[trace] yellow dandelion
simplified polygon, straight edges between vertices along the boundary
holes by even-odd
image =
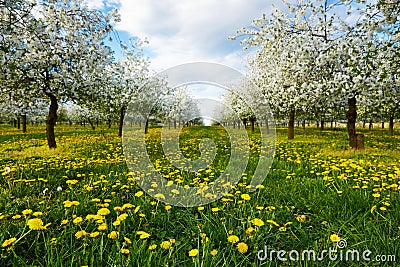
[[[209,253],[213,256],[217,255],[218,251],[219,250],[214,249]]]
[[[155,194],[154,197],[158,199],[162,199],[165,200],[165,196],[163,194],[159,193]]]
[[[73,221],[74,224],[78,224],[82,222],[83,220],[83,218],[81,217],[76,217]]]
[[[113,239],[117,238],[118,236],[118,232],[114,231],[113,231],[108,234],[108,238]]]
[[[148,247],[149,250],[153,250],[157,248],[157,245],[155,244],[153,244]]]
[[[339,242],[341,238],[340,238],[338,234],[334,233],[336,234],[332,234],[330,237],[330,240],[334,243],[338,242],[338,240]]]
[[[264,225],[264,221],[260,219],[256,218],[251,221],[255,226],[256,226],[260,227]]]
[[[150,237],[151,235],[143,231],[137,231],[136,234],[141,236],[138,237],[141,239],[146,239]]]
[[[107,208],[102,208],[98,210],[97,215],[101,215],[104,216],[109,214],[110,212],[111,211]]]
[[[87,233],[85,230],[80,230],[82,231],[78,231],[75,235],[76,238],[79,239],[84,236],[88,234]]]
[[[122,213],[124,214],[119,215],[117,219],[117,220],[121,221],[125,220],[128,216],[128,214],[126,213]]]
[[[139,191],[135,193],[135,197],[140,197],[144,194],[143,191]]]
[[[130,239],[126,237],[124,237],[125,242],[128,244],[132,244],[132,243],[131,239]]]
[[[251,199],[250,195],[248,194],[242,194],[241,197],[242,199],[247,201]]]
[[[96,231],[96,232],[89,233],[91,234],[89,236],[93,238],[94,238],[100,235],[100,233]]]
[[[5,240],[2,245],[3,249],[5,247],[11,246],[16,240],[16,238],[12,238]]]
[[[107,229],[107,224],[105,223],[103,223],[99,225],[97,229],[100,231],[108,230]]]
[[[195,257],[199,254],[199,250],[197,249],[193,249],[188,252],[188,253],[190,257]]]
[[[78,181],[78,180],[68,180],[65,182],[69,185],[74,185],[79,182]]]
[[[45,230],[48,225],[44,226],[42,220],[37,218],[33,218],[35,219],[31,219],[27,221],[27,224],[31,230]]]
[[[130,253],[129,249],[122,248],[121,251],[122,254],[128,255]]]
[[[244,254],[245,253],[248,251],[248,245],[245,243],[241,242],[237,244],[237,247],[238,251]]]
[[[22,214],[26,216],[32,214],[33,211],[30,209],[26,209],[22,211]]]
[[[250,227],[246,229],[246,235],[248,236],[252,234],[254,231],[255,233],[255,229],[252,227]]]
[[[169,241],[162,241],[160,245],[161,248],[165,249],[169,249],[171,246],[171,242]]]
[[[227,237],[228,242],[233,243],[235,243],[239,241],[239,238],[235,235],[230,235],[229,237],[228,235],[228,239]]]
[[[134,215],[135,214],[139,211],[140,207],[141,206],[137,206],[134,211]]]

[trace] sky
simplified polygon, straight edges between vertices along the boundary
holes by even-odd
[[[227,38],[233,36],[239,28],[249,26],[253,19],[257,19],[264,13],[269,13],[272,7],[273,0],[163,0],[159,1],[141,0],[87,0],[89,7],[99,9],[118,8],[122,21],[115,26],[122,40],[132,37],[146,38],[149,42],[145,47],[146,55],[150,57],[152,70],[161,71],[179,64],[197,61],[213,62],[227,65],[239,70],[244,70],[246,53],[242,49],[238,40],[232,41]]]

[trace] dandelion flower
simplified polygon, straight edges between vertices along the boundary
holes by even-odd
[[[125,242],[128,244],[132,244],[132,243],[131,239],[130,239],[126,237],[124,237]]]
[[[235,235],[230,235],[227,240],[232,243],[235,243],[239,241],[239,238]]]
[[[260,227],[264,225],[264,221],[263,221],[260,219],[256,218],[252,220],[252,223],[256,226]]]
[[[113,239],[117,238],[118,236],[118,232],[114,231],[113,231],[108,234],[108,238]]]
[[[121,221],[125,220],[128,216],[128,214],[126,213],[122,213],[124,214],[119,215],[117,219],[117,220]]]
[[[141,239],[146,239],[151,236],[151,235],[143,231],[137,231],[136,234],[141,236],[138,237]]]
[[[215,256],[218,252],[218,250],[214,249],[209,253],[213,256]]]
[[[157,248],[157,245],[155,244],[153,244],[148,247],[149,250],[153,250]]]
[[[341,237],[340,239],[339,235],[335,234],[333,234],[330,236],[330,240],[334,243],[335,243],[339,241],[340,241]]]
[[[38,218],[36,218],[28,220],[27,224],[31,230],[45,230],[47,226],[48,225],[44,226],[43,223],[43,221],[42,220]]]
[[[127,249],[123,248],[122,250],[121,248],[121,253],[127,255],[131,252]]]
[[[101,215],[104,216],[109,214],[110,212],[111,211],[107,208],[102,208],[98,210],[97,215]]]
[[[237,244],[237,247],[238,251],[244,254],[245,253],[248,251],[248,245],[245,243],[241,242]]]
[[[76,238],[79,239],[83,236],[87,235],[87,232],[84,230],[80,230],[82,231],[78,231],[75,235]]]
[[[100,233],[96,231],[97,232],[90,233],[90,235],[89,236],[93,238],[94,238],[100,235]]]
[[[81,217],[76,217],[73,221],[74,224],[78,224],[82,222],[83,220],[83,218]]]
[[[163,241],[162,243],[161,241],[160,247],[164,249],[169,249],[171,245],[171,242],[169,241]]]
[[[199,250],[197,249],[193,249],[188,252],[188,253],[190,257],[195,257],[199,254]]]
[[[11,246],[10,245],[16,241],[16,238],[11,238],[6,240],[5,240],[2,245],[3,249],[5,247]]]
[[[143,191],[137,191],[139,192],[135,193],[135,197],[140,197],[144,194]]]
[[[34,212],[30,209],[26,209],[22,211],[22,214],[26,216],[27,215],[33,214],[31,213]]]
[[[251,199],[250,195],[248,194],[242,194],[241,197],[242,199],[247,201]]]

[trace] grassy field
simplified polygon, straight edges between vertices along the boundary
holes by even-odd
[[[259,133],[250,134],[250,160],[241,180],[231,192],[216,202],[202,207],[182,208],[167,205],[147,195],[134,182],[139,173],[130,173],[125,163],[122,146],[115,129],[100,128],[94,131],[80,127],[56,126],[58,149],[52,150],[47,149],[43,126],[29,128],[26,135],[11,127],[2,125],[0,129],[0,244],[2,244],[0,266],[393,266],[399,266],[400,257],[400,136],[389,137],[385,129],[361,130],[365,135],[365,151],[353,151],[348,149],[347,135],[344,129],[321,131],[315,128],[297,129],[295,140],[287,141],[285,129],[277,129],[277,141],[275,158],[271,169],[263,184],[255,192],[249,193],[247,188],[256,164]],[[162,174],[175,183],[201,186],[221,174],[229,158],[229,141],[220,127],[203,127],[191,127],[181,132],[181,147],[188,158],[195,159],[199,156],[198,141],[205,136],[215,139],[218,150],[212,167],[192,176],[173,170],[161,153],[157,137],[161,129],[151,128],[147,140],[150,157]],[[337,249],[337,253],[331,253],[332,260],[326,255],[323,261],[300,261],[303,250],[315,250],[318,258],[324,250]],[[340,261],[340,253],[356,249],[360,254],[360,261]],[[269,256],[272,251],[287,251],[285,262],[272,253],[272,259],[259,259],[260,251],[266,248]],[[363,260],[361,256],[365,250],[371,250],[370,261]],[[296,255],[297,250],[300,260],[292,261]]]

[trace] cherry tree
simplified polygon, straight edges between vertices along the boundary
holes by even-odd
[[[167,97],[164,101],[165,105],[168,111],[167,119],[169,124],[172,119],[174,125],[175,130],[177,126],[177,122],[182,123],[188,122],[190,120],[200,116],[200,112],[195,99],[190,94],[188,90],[187,86],[182,86],[177,88],[171,93],[170,97]]]
[[[39,0],[36,4],[29,20],[29,24],[20,31],[18,35],[12,34],[13,39],[22,40],[22,45],[12,47],[12,58],[8,50],[6,54],[12,62],[8,64],[8,71],[12,73],[11,80],[21,80],[30,82],[30,93],[50,100],[50,105],[46,123],[46,135],[49,148],[56,148],[54,129],[57,119],[57,112],[60,101],[88,101],[97,97],[103,97],[107,92],[97,90],[102,84],[108,82],[105,78],[105,66],[111,63],[113,52],[103,42],[112,29],[112,24],[120,19],[115,10],[106,14],[88,8],[82,1],[74,0],[55,1],[47,0]],[[22,95],[27,91],[22,88]]]
[[[325,1],[300,1],[298,5],[287,4],[289,13],[278,10],[273,11],[270,20],[264,15],[261,19],[255,20],[251,28],[242,28],[238,33],[247,37],[242,42],[246,48],[254,46],[259,48],[256,56],[250,63],[255,81],[264,91],[266,96],[272,103],[278,112],[289,113],[289,126],[288,139],[293,138],[294,115],[296,109],[309,110],[320,110],[333,109],[341,106],[343,101],[347,102],[348,109],[346,113],[347,121],[347,127],[351,148],[358,148],[356,129],[357,112],[356,107],[357,100],[373,95],[377,88],[382,88],[382,81],[376,77],[374,61],[379,50],[374,38],[376,34],[370,22],[375,15],[370,8],[362,9],[362,12],[352,10],[352,4],[347,1],[330,4]],[[357,23],[348,23],[342,20],[334,11],[339,8],[347,10],[348,14],[352,14],[359,17]]]

